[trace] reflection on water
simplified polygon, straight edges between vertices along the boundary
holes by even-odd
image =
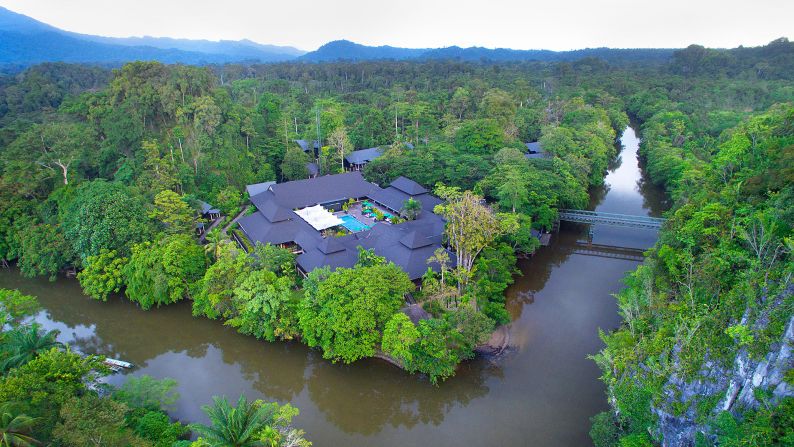
[[[511,445],[579,447],[589,445],[589,417],[607,407],[597,367],[586,357],[601,348],[597,330],[615,328],[620,322],[611,294],[619,290],[621,279],[637,262],[576,255],[577,241],[586,239],[587,227],[565,224],[552,245],[520,264],[522,274],[508,292],[508,309],[514,320],[510,337],[518,346],[517,352],[495,364],[481,359],[463,364],[456,377],[437,387],[377,360],[364,360],[351,365],[332,364],[299,343],[266,343],[239,334],[218,322],[191,317],[189,302],[145,312],[118,296],[103,304],[83,297],[76,281],[61,279],[53,283],[21,278],[15,271],[0,271],[0,287],[17,288],[40,297],[45,309],[35,319],[46,327],[62,331],[59,339],[86,353],[98,353],[129,361],[138,366],[129,374],[177,378],[181,398],[172,414],[185,421],[207,421],[199,407],[210,402],[213,395],[239,396],[291,402],[302,410],[295,423],[305,429],[316,446],[461,446]],[[665,205],[644,185],[636,160],[637,138],[630,128],[623,135],[624,151],[607,178],[605,188],[593,192],[592,208],[608,212],[659,215]],[[648,248],[654,241],[654,233],[599,226],[595,230],[594,243]],[[123,374],[111,377],[113,384],[124,381]]]

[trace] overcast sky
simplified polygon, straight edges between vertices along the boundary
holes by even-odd
[[[682,47],[695,43],[711,47],[757,46],[779,37],[792,37],[794,29],[794,0],[500,0],[320,0],[0,0],[0,5],[57,27],[75,32],[118,37],[149,35],[212,40],[245,38],[261,43],[293,46],[310,51],[331,40],[346,39],[369,45],[389,45],[407,47],[473,46],[563,50],[604,46],[622,48],[658,47]]]

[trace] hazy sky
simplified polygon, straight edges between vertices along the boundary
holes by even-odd
[[[346,39],[365,44],[412,47],[473,46],[563,50],[591,47],[683,47],[693,43],[714,47],[754,46],[768,43],[775,38],[794,35],[794,0],[509,0],[470,1],[466,0],[275,0],[0,0],[0,5],[63,29],[82,33],[121,37],[146,35],[218,40],[247,38],[257,42],[293,46],[310,51],[331,40]]]

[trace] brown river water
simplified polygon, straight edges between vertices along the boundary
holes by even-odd
[[[235,400],[241,394],[270,401],[290,402],[302,412],[294,421],[318,447],[389,446],[589,446],[589,417],[607,408],[604,386],[598,381],[599,369],[587,357],[601,348],[597,329],[611,330],[621,323],[612,294],[620,290],[622,277],[637,266],[637,261],[576,253],[588,233],[585,226],[564,224],[550,247],[542,248],[533,258],[519,262],[522,274],[508,292],[508,309],[512,316],[511,339],[517,346],[516,351],[497,361],[478,359],[462,364],[456,376],[436,388],[419,376],[412,376],[384,362],[372,359],[349,365],[333,364],[299,343],[269,343],[239,334],[218,322],[192,316],[187,302],[145,312],[118,296],[103,304],[83,296],[76,280],[60,279],[54,282],[22,278],[15,270],[0,270],[0,287],[16,288],[39,297],[45,309],[36,318],[46,329],[59,329],[59,339],[81,352],[102,354],[136,364],[129,374],[176,378],[181,398],[170,413],[184,422],[207,422],[200,406],[210,403],[213,395],[225,395]],[[623,150],[606,178],[606,187],[592,192],[592,209],[608,212],[658,216],[665,208],[663,194],[644,181],[636,155],[638,140],[633,129],[627,128],[621,139]],[[655,231],[596,226],[592,243],[645,249],[655,243]],[[126,376],[111,376],[110,383],[122,383]]]

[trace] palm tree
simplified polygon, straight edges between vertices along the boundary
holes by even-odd
[[[236,407],[230,405],[226,398],[215,397],[213,405],[208,405],[201,407],[210,418],[211,426],[200,424],[191,424],[191,429],[195,431],[213,447],[258,447],[266,445],[258,438],[259,433],[273,422],[274,414],[273,408],[254,401],[250,402],[241,394]]]
[[[62,346],[62,344],[56,340],[59,331],[55,330],[49,331],[39,331],[40,326],[36,324],[31,325],[18,328],[7,333],[5,343],[5,347],[6,357],[0,365],[0,370],[4,371],[21,366],[37,357],[41,353],[49,350],[53,348]]]
[[[421,202],[418,201],[412,198],[410,198],[404,202],[402,211],[404,216],[409,220],[413,220],[417,218],[421,212],[422,208]]]
[[[23,414],[17,414],[10,405],[6,404],[0,408],[0,447],[28,447],[40,444],[37,440],[30,436],[33,427],[38,420]]]
[[[219,228],[215,228],[210,231],[206,235],[205,239],[207,243],[205,247],[206,252],[215,260],[218,259],[221,248],[226,242],[226,240]]]

